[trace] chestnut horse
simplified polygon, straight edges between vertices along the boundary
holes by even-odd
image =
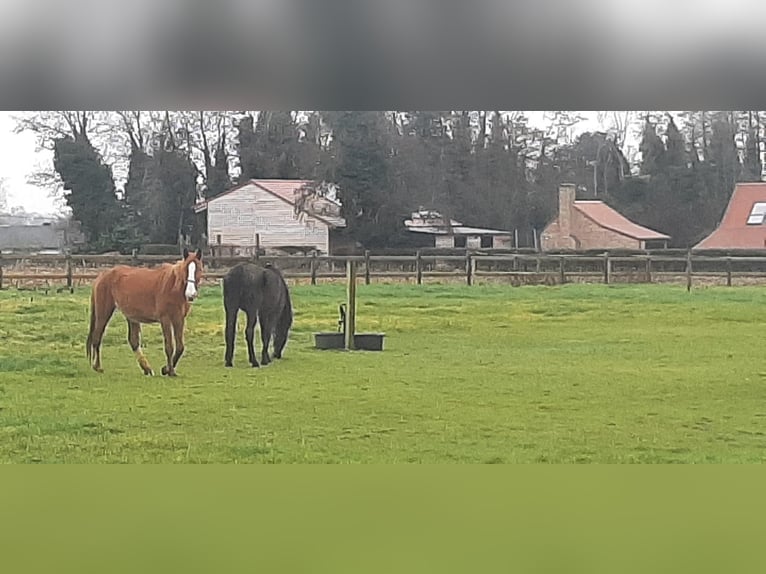
[[[160,323],[164,337],[167,364],[162,367],[162,375],[176,376],[175,368],[184,351],[184,333],[185,319],[191,307],[191,303],[198,295],[197,287],[202,279],[202,254],[201,249],[191,254],[184,248],[183,260],[173,264],[164,264],[157,268],[142,268],[119,265],[101,274],[93,283],[91,299],[90,330],[87,339],[87,355],[93,369],[103,373],[101,365],[101,346],[103,334],[115,309],[119,309],[128,321],[128,341],[144,374],[149,376],[154,373],[141,349],[140,343],[142,323]]]

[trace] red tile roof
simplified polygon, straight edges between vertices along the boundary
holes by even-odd
[[[580,200],[574,202],[574,207],[590,219],[600,226],[632,238],[640,240],[670,239],[669,236],[639,225],[629,220],[619,213],[601,201],[590,201]]]
[[[696,245],[693,249],[763,249],[766,245],[766,225],[747,225],[747,220],[755,202],[766,202],[766,183],[739,183],[735,187],[723,218],[716,230]]]

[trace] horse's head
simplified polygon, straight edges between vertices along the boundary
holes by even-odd
[[[202,278],[203,271],[202,256],[202,252],[199,248],[195,253],[191,253],[185,248],[183,252],[183,260],[182,265],[184,269],[186,279],[185,284],[185,296],[188,301],[193,301],[198,295],[198,286]]]

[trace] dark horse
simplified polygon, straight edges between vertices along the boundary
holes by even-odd
[[[105,271],[94,281],[91,298],[90,328],[86,344],[88,357],[94,370],[103,372],[101,365],[101,342],[106,327],[115,309],[119,309],[128,321],[128,341],[144,374],[149,375],[154,374],[140,347],[141,323],[160,323],[163,331],[167,363],[162,369],[162,375],[176,376],[175,368],[184,351],[184,333],[185,319],[191,307],[191,303],[198,295],[197,287],[202,279],[202,251],[190,254],[185,248],[182,260],[174,264],[164,264],[156,268],[140,268],[121,265]]]
[[[271,362],[268,351],[270,340],[274,336],[274,357],[280,359],[285,346],[293,318],[292,307],[288,287],[280,271],[274,267],[268,266],[264,268],[250,263],[243,263],[235,266],[227,273],[223,280],[223,293],[226,322],[225,336],[226,342],[225,365],[231,368],[235,343],[237,317],[239,310],[243,310],[247,317],[245,333],[248,349],[249,361],[254,368],[259,366],[254,350],[253,341],[256,322],[260,321],[262,344],[261,362],[265,365]]]

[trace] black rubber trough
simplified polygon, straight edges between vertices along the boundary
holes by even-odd
[[[377,351],[382,351],[385,334],[381,333],[356,333],[354,336],[354,345],[356,350]],[[320,349],[341,349],[345,348],[345,338],[343,332],[322,332],[314,334],[315,338],[315,348]]]

